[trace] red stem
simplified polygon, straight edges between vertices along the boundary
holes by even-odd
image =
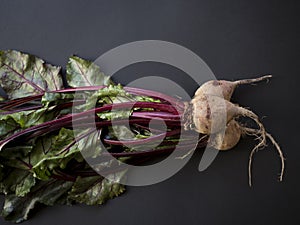
[[[77,120],[85,116],[90,116],[96,114],[94,113],[99,113],[111,110],[112,109],[120,109],[133,108],[131,107],[138,108],[152,108],[156,110],[161,110],[165,112],[176,113],[177,115],[177,110],[173,108],[173,106],[160,103],[148,102],[136,102],[133,106],[132,102],[125,102],[123,103],[117,103],[105,105],[101,107],[89,110],[75,114],[71,114],[64,117],[43,123],[26,129],[16,133],[5,139],[1,141],[0,142],[0,149],[9,142],[17,138],[26,134],[27,134],[44,129],[48,129],[53,126],[57,125],[59,127],[63,127],[62,125],[67,123],[71,123],[75,120],[78,119]]]

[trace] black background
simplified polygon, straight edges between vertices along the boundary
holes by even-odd
[[[298,97],[300,54],[299,44],[300,36],[299,4],[295,1],[235,1],[231,0],[223,1],[188,1],[180,0],[158,1],[94,1],[62,1],[58,0],[46,1],[35,0],[17,1],[1,1],[0,2],[0,49],[15,49],[37,55],[52,64],[64,66],[69,56],[75,54],[92,61],[105,52],[119,45],[138,40],[153,39],[169,41],[185,46],[196,53],[207,63],[218,78],[235,79],[272,73],[274,77],[270,83],[241,87],[235,92],[234,101],[249,107],[261,116],[268,116],[262,120],[266,127],[279,141],[285,153],[287,165],[283,183],[276,182],[280,166],[277,154],[271,146],[256,154],[253,173],[255,185],[250,189],[247,182],[247,166],[249,152],[255,143],[249,138],[243,139],[235,149],[218,154],[217,158],[208,169],[200,173],[197,169],[202,151],[198,151],[184,168],[172,178],[155,185],[143,187],[129,187],[126,193],[102,206],[91,207],[80,205],[71,207],[59,206],[44,208],[25,224],[32,225],[121,224],[125,225],[156,224],[202,224],[206,225],[237,224],[249,225],[270,224],[300,224],[299,213],[300,190],[299,185],[299,121],[300,109]],[[118,74],[115,79],[123,83],[135,77],[135,73],[154,73],[158,74],[167,68],[153,67],[145,65],[125,69],[126,76]],[[185,83],[178,79],[178,83],[192,94],[196,87],[195,84]],[[0,224],[9,224],[1,218]]]

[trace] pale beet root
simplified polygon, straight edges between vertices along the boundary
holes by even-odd
[[[218,132],[223,129],[224,129],[227,124],[233,119],[240,116],[243,116],[251,118],[260,126],[258,127],[263,127],[259,121],[258,117],[251,111],[230,102],[224,99],[217,96],[212,96],[197,96],[192,99],[191,102],[193,109],[192,113],[194,126],[196,131],[203,134],[210,134]]]
[[[204,95],[216,96],[221,97],[227,100],[230,100],[235,89],[238,85],[245,84],[250,84],[265,80],[266,80],[272,77],[272,75],[266,75],[261,77],[252,79],[246,79],[234,81],[220,80],[212,80],[208,81],[200,86],[195,92],[195,96],[206,96]]]
[[[217,133],[211,136],[210,145],[216,149],[219,150],[227,150],[231,149],[236,146],[239,141],[241,137],[242,131],[240,126],[237,121],[233,120],[231,120],[227,125],[225,131],[226,132],[223,132]]]
[[[265,129],[259,118],[256,114],[249,110],[234,104],[217,96],[196,96],[191,101],[193,108],[192,114],[193,118],[194,129],[198,132],[204,134],[213,134],[222,131],[230,121],[236,118],[241,116],[250,118],[255,121],[259,128],[261,132],[259,137],[260,141],[256,148],[262,147],[265,145],[266,141]]]
[[[239,141],[242,134],[255,136],[258,142],[250,153],[248,171],[249,169],[249,186],[252,186],[251,175],[251,168],[253,155],[256,151],[265,147],[267,138],[274,144],[281,158],[282,167],[279,180],[282,181],[284,169],[284,156],[278,144],[270,134],[266,132],[265,128],[255,113],[249,110],[234,104],[217,96],[208,96],[204,97],[197,97],[192,100],[193,110],[193,121],[195,130],[200,133],[210,135],[212,141],[211,142],[213,147],[219,150],[228,150],[234,147]],[[247,128],[240,125],[234,120],[239,117],[248,117],[257,123],[258,129]],[[222,133],[224,126],[224,118],[225,118],[225,133]],[[225,104],[226,118],[224,115],[224,106]],[[218,128],[212,128],[213,124]],[[219,131],[217,132],[211,132],[213,131]],[[210,106],[208,110],[208,106]]]
[[[190,103],[186,103],[186,109],[183,116],[185,129],[191,129],[205,135],[210,136],[210,145],[219,150],[228,150],[234,147],[239,141],[242,135],[248,135],[255,136],[258,142],[250,153],[249,162],[249,185],[252,186],[251,177],[251,173],[252,159],[254,154],[257,150],[266,147],[266,140],[268,139],[273,143],[279,154],[281,159],[282,167],[279,180],[281,181],[283,177],[284,167],[284,159],[283,154],[278,144],[270,134],[266,132],[265,128],[256,114],[250,110],[234,104],[229,101],[236,87],[241,84],[249,84],[271,78],[271,74],[260,78],[235,81],[210,81],[202,85],[196,92],[194,97]],[[249,128],[239,124],[236,120],[239,117],[247,117],[253,120],[257,125],[259,129]]]
[[[217,96],[198,96],[191,100],[193,107],[193,112],[192,110],[193,119],[193,123],[196,131],[203,134],[212,134],[220,132],[225,128],[229,122],[236,118],[241,116],[250,118],[255,121],[259,128],[261,134],[259,138],[260,140],[259,145],[258,143],[257,148],[265,146],[266,140],[266,134],[265,129],[259,118],[256,114],[249,110],[234,104]]]
[[[257,78],[251,79],[246,79],[235,81],[215,80],[206,82],[200,87],[199,87],[190,103],[186,103],[185,118],[189,117],[187,122],[185,124],[185,129],[193,129],[200,133],[204,134],[208,134],[215,133],[224,128],[228,122],[237,116],[247,113],[249,117],[251,111],[244,112],[243,108],[239,108],[235,105],[229,101],[233,92],[238,85],[243,84],[248,84],[258,82],[272,77],[271,75],[268,75]],[[226,122],[224,122],[224,117],[226,117]],[[212,128],[212,119],[214,125]],[[257,120],[258,118],[256,115],[255,117]]]
[[[195,126],[193,126],[196,131],[203,134],[209,134],[216,133],[224,129],[228,121],[226,117],[227,111],[227,101],[222,98],[215,96],[196,96],[191,100],[192,108],[192,121],[190,121]]]

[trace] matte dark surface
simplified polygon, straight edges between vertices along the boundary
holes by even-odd
[[[92,60],[108,50],[122,44],[138,40],[155,39],[168,41],[183,45],[193,51],[206,61],[218,78],[237,79],[272,73],[274,77],[269,84],[239,87],[233,100],[249,107],[261,116],[268,116],[262,120],[268,129],[279,141],[285,153],[287,166],[283,183],[277,183],[277,177],[280,166],[277,154],[271,146],[255,155],[253,175],[255,185],[249,189],[247,181],[247,171],[248,155],[254,143],[250,138],[245,139],[233,150],[219,154],[211,166],[205,171],[200,173],[197,169],[202,151],[197,152],[189,163],[176,175],[164,182],[146,187],[129,187],[125,195],[108,202],[105,206],[91,207],[78,205],[73,207],[59,206],[44,208],[34,215],[32,219],[24,223],[30,225],[52,225],[111,224],[134,225],[148,224],[175,225],[179,224],[244,225],[258,225],[262,224],[283,225],[300,224],[299,214],[300,188],[299,174],[300,170],[299,129],[299,91],[300,71],[299,67],[300,53],[299,43],[300,37],[299,1],[220,1],[186,1],[182,0],[156,1],[62,1],[58,0],[46,1],[1,1],[0,3],[0,49],[15,49],[34,54],[56,65],[65,65],[69,56],[73,54]],[[138,65],[124,70],[124,73],[116,76],[117,80],[123,83],[133,79],[136,75],[146,73],[159,75],[165,68]],[[182,73],[169,68],[176,76],[175,80],[192,94],[197,86],[180,78]],[[1,218],[0,224],[9,224]]]

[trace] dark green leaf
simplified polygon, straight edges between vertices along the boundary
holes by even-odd
[[[36,57],[32,55],[25,54],[17,51],[11,50],[6,51],[0,51],[0,85],[4,90],[8,96],[8,99],[12,99],[19,98],[36,94],[41,94],[47,91],[58,90],[62,88],[62,80],[59,73],[60,67],[52,66],[48,64],[45,64],[43,60]]]
[[[49,118],[45,117],[45,113],[49,110],[46,108],[40,108],[42,109],[35,110],[21,111],[19,112],[2,115],[0,113],[0,121],[7,121],[10,119],[14,120],[14,122],[18,124],[18,126],[22,129],[28,128],[28,127],[42,123],[46,121]]]
[[[62,128],[57,135],[54,134],[50,135],[46,135],[37,139],[37,140],[30,155],[30,162],[32,166],[32,170],[37,178],[44,180],[46,180],[50,178],[53,172],[53,169],[58,168],[64,168],[68,162],[76,154],[80,153],[77,148],[72,148],[72,143],[74,142],[74,138],[73,131],[69,129]]]
[[[99,144],[100,132],[93,129],[82,130],[76,141],[72,130],[64,128],[61,128],[57,134],[53,133],[38,137],[31,141],[32,145],[27,143],[22,146],[14,146],[3,149],[0,155],[2,161],[5,166],[22,169],[30,170],[36,178],[43,180],[49,180],[56,169],[65,169],[68,163],[73,159],[79,162],[83,162],[82,152],[84,152],[84,156],[94,158],[101,155],[102,149],[101,145]]]
[[[122,171],[108,175],[107,178],[104,178],[99,176],[80,178],[82,177],[78,177],[71,190],[69,193],[69,198],[79,203],[84,203],[88,205],[93,205],[102,204],[108,200],[113,198],[121,194],[125,191],[125,187],[120,182],[124,177],[126,171]]]
[[[17,196],[22,197],[26,195],[35,184],[35,179],[33,176],[33,174],[28,171],[19,169],[11,169],[10,172],[5,173],[5,179],[3,179],[0,183],[0,191],[6,194],[14,194]]]
[[[43,96],[41,100],[41,103],[46,107],[57,105],[59,105],[59,104],[72,101],[74,98],[74,94],[70,93],[60,93],[46,92]]]
[[[69,191],[73,184],[73,182],[62,181],[52,179],[48,181],[41,181],[36,184],[33,188],[30,193],[23,197],[19,197],[15,195],[6,195],[4,206],[1,215],[7,220],[18,223],[28,219],[29,212],[35,207],[36,203],[41,203],[47,205],[53,205],[58,200],[66,193]]]
[[[69,85],[73,87],[91,86],[102,85],[107,85],[112,84],[112,82],[109,77],[104,75],[105,74],[100,71],[100,69],[97,65],[92,62],[82,59],[76,56],[69,57],[69,61],[66,67],[66,77]]]
[[[19,130],[28,128],[32,126],[40,124],[55,118],[55,116],[59,114],[59,112],[55,112],[54,107],[47,108],[49,107],[45,107],[36,110],[32,110],[22,111],[17,112],[8,114],[0,114],[0,138],[3,139],[7,136]]]

